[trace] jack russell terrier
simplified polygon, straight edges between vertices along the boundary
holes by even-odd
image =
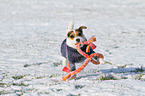
[[[83,33],[83,29],[87,29],[87,27],[85,26],[80,26],[80,27],[76,29],[72,28],[74,27],[74,23],[72,21],[69,25],[67,31],[66,29],[67,37],[62,43],[61,46],[61,53],[64,58],[63,59],[63,66],[66,66],[68,61],[69,65],[70,65],[70,71],[72,71],[76,70],[75,62],[76,63],[78,63],[84,61],[86,58],[79,53],[76,48],[76,43],[84,41],[88,41],[87,40],[84,34]],[[105,63],[103,59],[98,57],[94,57],[96,61],[97,60],[101,63],[99,64],[103,64]],[[85,45],[81,47],[81,50],[85,52],[87,47],[87,45]],[[90,52],[86,53],[89,55],[93,53],[96,53],[91,49],[90,48]],[[75,75],[72,77],[74,78],[77,76]]]

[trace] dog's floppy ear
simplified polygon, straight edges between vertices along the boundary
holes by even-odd
[[[85,26],[80,26],[79,28],[80,30],[85,29],[87,29],[87,27]]]
[[[77,29],[75,30],[78,31],[82,32],[82,29],[87,29],[87,27],[85,26],[81,26]]]

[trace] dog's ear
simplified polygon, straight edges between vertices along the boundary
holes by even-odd
[[[81,26],[77,29],[75,30],[78,31],[83,32],[82,29],[87,29],[87,27],[85,26]]]
[[[80,26],[79,28],[80,30],[85,29],[87,29],[87,27],[85,26]]]
[[[68,34],[68,32],[73,30],[74,24],[75,23],[71,21],[69,24],[68,28],[66,30],[66,34]]]
[[[68,31],[72,31],[74,26],[74,22],[71,21],[69,24],[68,29]]]

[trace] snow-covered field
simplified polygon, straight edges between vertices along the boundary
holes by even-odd
[[[7,96],[21,96],[19,95],[28,96],[145,96],[145,0],[0,0],[0,95]],[[87,38],[93,36],[97,37],[97,42],[95,42],[97,49],[95,51],[103,54],[106,62],[111,62],[111,64],[107,63],[103,65],[94,65],[90,62],[85,69],[77,75],[77,80],[62,81],[62,77],[67,74],[61,71],[63,67],[61,63],[60,45],[63,40],[66,36],[65,30],[67,27],[70,21],[74,21],[76,26],[84,25],[88,27],[84,32]],[[81,64],[78,64],[79,67]]]

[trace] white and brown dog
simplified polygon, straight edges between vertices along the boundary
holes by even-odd
[[[61,47],[61,53],[64,58],[63,61],[63,66],[67,66],[66,65],[68,61],[70,65],[70,71],[72,71],[76,70],[75,63],[78,63],[85,60],[86,58],[79,53],[76,49],[76,43],[84,41],[88,41],[87,40],[84,34],[83,33],[83,29],[87,29],[87,27],[85,26],[81,26],[77,29],[74,30],[74,24],[75,23],[71,22],[68,27],[67,32],[67,38],[62,42]],[[104,62],[102,58],[96,57],[94,58],[97,60],[99,60],[100,64],[104,64]],[[86,50],[87,45],[85,45],[81,47],[81,50],[85,52]],[[89,55],[93,53],[95,53],[91,48],[90,52],[86,53]]]

